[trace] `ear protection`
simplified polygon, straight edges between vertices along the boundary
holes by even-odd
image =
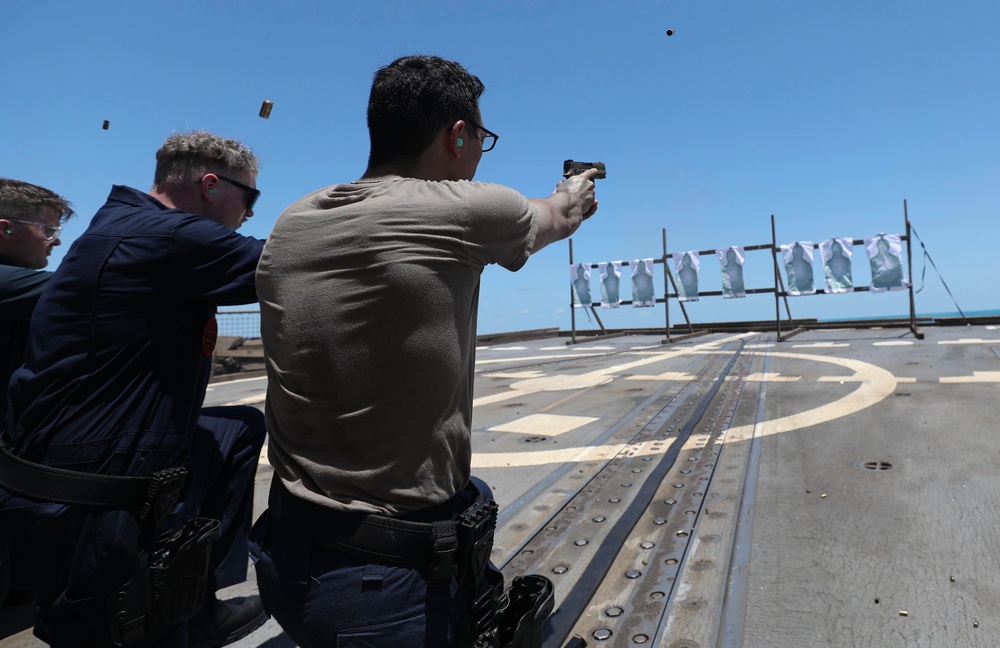
[[[12,230],[11,230],[8,228],[3,230],[5,235],[10,235],[12,234]]]
[[[213,195],[215,194],[214,189],[208,189],[208,191],[209,195]]]
[[[457,147],[461,147],[463,145],[463,141],[462,138],[458,138],[457,141]]]

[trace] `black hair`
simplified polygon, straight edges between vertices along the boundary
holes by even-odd
[[[368,107],[367,117],[371,146],[369,167],[392,163],[413,163],[433,141],[440,131],[459,119],[480,121],[478,101],[485,88],[482,82],[458,63],[434,56],[417,55],[399,58],[375,72]]]

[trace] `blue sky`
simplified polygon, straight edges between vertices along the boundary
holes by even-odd
[[[661,256],[664,227],[671,252],[770,243],[773,213],[779,243],[904,232],[903,205],[963,311],[1000,309],[1000,291],[990,286],[1000,225],[1000,38],[1000,2],[985,0],[946,3],[921,0],[696,1],[320,2],[199,1],[143,2],[0,0],[0,174],[47,186],[70,199],[79,215],[68,224],[50,267],[54,268],[116,183],[149,189],[156,150],[171,132],[204,129],[245,141],[262,161],[256,216],[240,231],[265,238],[283,208],[310,190],[359,177],[368,154],[365,108],[373,71],[401,55],[426,52],[459,61],[484,81],[483,120],[501,138],[495,150],[485,154],[476,179],[506,184],[531,197],[547,195],[559,179],[564,158],[605,161],[609,178],[598,183],[599,213],[572,238],[575,260],[593,262]],[[570,325],[567,242],[545,248],[516,274],[491,266],[482,277],[480,333]],[[904,314],[908,307],[905,293],[857,294],[790,298],[794,317],[836,318]],[[761,295],[734,301],[711,296],[686,307],[694,322],[774,318],[774,297]],[[662,325],[663,308],[599,311],[607,326],[633,327]],[[955,306],[930,267],[925,287],[916,297],[918,313],[953,311]],[[747,253],[746,284],[753,289],[774,285],[770,252]],[[702,290],[720,290],[721,278],[715,259],[702,257]],[[855,282],[868,282],[867,262],[856,248]],[[914,272],[918,288],[924,257],[914,248]],[[257,116],[263,99],[275,102],[270,119]],[[590,327],[586,313],[577,312],[578,326]]]

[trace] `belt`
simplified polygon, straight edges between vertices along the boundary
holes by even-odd
[[[71,505],[80,505],[122,509],[133,509],[139,512],[140,520],[145,521],[152,516],[158,523],[168,515],[178,497],[187,475],[186,468],[171,468],[157,472],[151,477],[136,477],[104,475],[67,470],[30,462],[11,453],[5,448],[0,448],[0,485],[11,492],[32,499]]]
[[[457,574],[459,562],[459,537],[469,525],[462,515],[458,521],[452,519],[428,523],[416,522],[374,514],[340,512],[314,503],[290,494],[279,479],[273,479],[269,496],[269,507],[272,513],[290,527],[304,534],[316,543],[334,550],[369,559],[428,567],[431,580],[449,578]],[[479,523],[487,523],[491,511],[493,526],[495,522],[496,503],[481,497],[468,510],[483,509]]]

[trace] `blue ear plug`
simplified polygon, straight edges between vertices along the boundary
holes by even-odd
[[[460,147],[463,145],[463,140],[460,138],[458,138],[457,141],[457,146]]]
[[[215,194],[214,189],[209,189],[208,192],[210,195],[214,195]]]

